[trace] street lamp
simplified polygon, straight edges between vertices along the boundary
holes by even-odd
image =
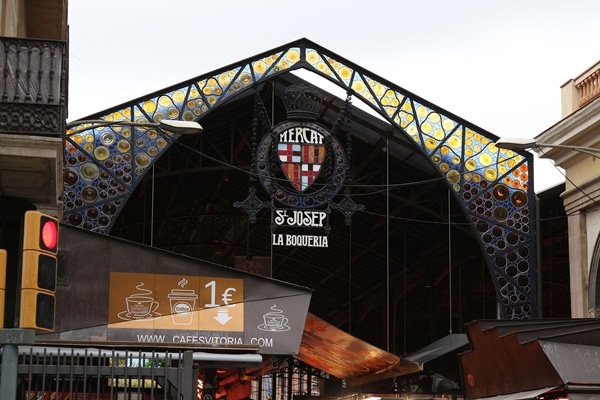
[[[534,148],[543,148],[541,147],[563,149],[576,151],[597,157],[600,152],[600,149],[582,146],[578,146],[557,144],[553,144],[537,142],[533,139],[521,138],[506,138],[500,139],[496,142],[496,147],[503,149],[519,151]]]
[[[87,125],[79,129],[75,130],[72,134],[80,133],[84,131],[106,126],[119,125],[133,126],[150,128],[153,127],[157,127],[163,130],[179,134],[199,134],[203,132],[203,128],[198,122],[194,121],[169,120],[164,119],[157,122],[146,122],[124,121],[91,120],[84,120],[74,121],[66,125],[67,129],[83,125]]]

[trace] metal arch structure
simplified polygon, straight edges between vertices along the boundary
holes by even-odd
[[[65,152],[63,223],[100,233],[107,234],[132,192],[155,162],[177,139],[178,135],[153,128],[138,126],[166,119],[197,121],[231,98],[251,89],[277,75],[300,69],[308,70],[332,82],[365,103],[395,127],[395,135],[405,135],[412,140],[442,177],[463,211],[485,256],[488,268],[494,281],[502,319],[525,319],[539,317],[538,281],[539,277],[536,198],[533,188],[533,158],[531,153],[500,149],[494,145],[497,137],[349,61],[307,39],[301,39],[111,109],[92,118],[112,122],[102,127],[76,121],[66,133]]]

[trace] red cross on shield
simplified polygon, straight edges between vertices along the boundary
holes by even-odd
[[[321,145],[294,143],[279,143],[277,151],[283,172],[287,178],[296,190],[303,192],[316,180],[320,172],[325,156],[325,146]]]

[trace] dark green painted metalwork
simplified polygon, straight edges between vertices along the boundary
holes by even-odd
[[[177,139],[177,135],[140,125],[171,119],[198,121],[225,101],[279,74],[298,69],[311,71],[331,81],[368,105],[416,143],[445,180],[469,221],[485,255],[489,269],[495,283],[503,318],[518,319],[538,317],[536,199],[533,189],[533,159],[529,152],[522,153],[496,148],[497,137],[479,128],[306,39],[302,39],[114,108],[94,117],[111,123],[105,127],[83,122],[67,130],[65,152],[65,168],[64,223],[101,233],[109,233],[113,223],[130,195],[158,157]]]

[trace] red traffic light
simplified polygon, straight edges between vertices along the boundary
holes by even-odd
[[[22,250],[36,250],[48,252],[53,254],[57,254],[58,246],[58,220],[55,218],[37,211],[26,211],[24,219],[23,246]]]
[[[49,332],[54,331],[54,321],[56,306],[55,298],[58,262],[57,258],[58,246],[58,220],[52,216],[46,215],[38,211],[26,211],[24,217],[22,237],[21,271],[20,269],[21,281],[18,326],[23,329],[32,329]]]
[[[58,229],[55,220],[47,218],[42,218],[41,221],[42,225],[41,230],[41,244],[46,248],[51,250],[49,251],[55,251],[56,245],[57,247]]]

